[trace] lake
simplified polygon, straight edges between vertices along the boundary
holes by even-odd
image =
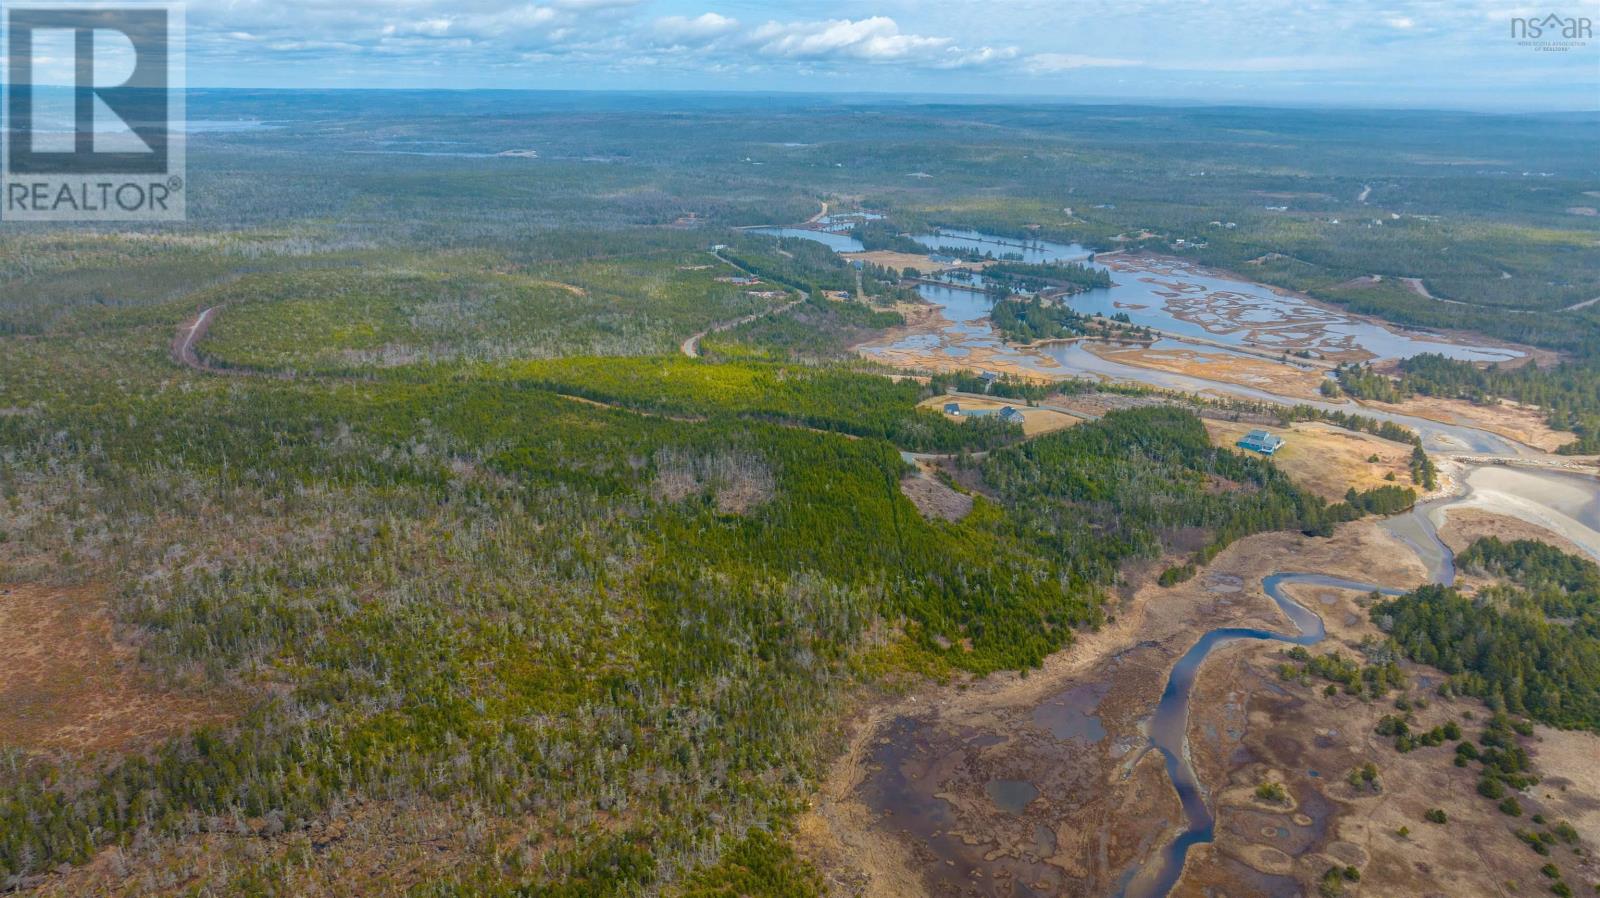
[[[1004,238],[975,231],[956,229],[939,229],[930,234],[912,235],[912,239],[934,251],[950,248],[991,254],[997,258],[1010,254],[1021,255],[1021,261],[1034,264],[1068,261],[1086,261],[1092,252],[1079,244],[1064,244],[1031,239]]]
[[[864,251],[865,247],[854,238],[842,233],[787,227],[748,228],[748,232],[786,238],[796,238],[809,240],[827,245],[836,252],[844,253]]]

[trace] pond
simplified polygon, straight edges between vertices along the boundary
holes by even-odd
[[[1039,795],[1039,790],[1030,782],[1023,780],[996,779],[989,782],[986,786],[986,791],[991,801],[1000,809],[1011,814],[1019,814]]]
[[[1033,239],[1004,238],[975,231],[956,229],[940,229],[930,234],[912,235],[912,239],[934,251],[949,248],[991,254],[998,259],[1010,255],[1021,255],[1021,261],[1033,264],[1069,261],[1085,261],[1092,255],[1090,250],[1078,244],[1065,244]]]
[[[783,227],[748,228],[748,232],[786,238],[795,238],[809,240],[827,245],[836,252],[844,253],[864,251],[865,247],[857,240],[847,234],[801,228]]]

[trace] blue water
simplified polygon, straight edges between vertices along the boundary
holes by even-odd
[[[778,227],[749,228],[749,233],[755,233],[781,237],[806,239],[825,244],[836,252],[862,252],[865,248],[860,242],[846,234],[800,228]]]
[[[1416,333],[1403,333],[1275,291],[1263,285],[1199,271],[1182,263],[1148,259],[1114,260],[1111,266],[1094,265],[1113,274],[1113,287],[1088,291],[1068,298],[1069,306],[1082,314],[1127,315],[1134,323],[1172,334],[1273,351],[1297,351],[1305,341],[1314,339],[1309,348],[1332,354],[1356,348],[1372,353],[1378,359],[1402,359],[1429,352],[1467,361],[1506,361],[1521,357],[1520,353],[1502,348],[1466,346],[1435,339]]]
[[[934,251],[948,247],[991,254],[997,258],[1010,254],[1020,254],[1024,262],[1036,264],[1065,261],[1086,261],[1092,252],[1079,244],[1066,244],[1030,239],[1003,238],[974,231],[954,229],[941,229],[931,234],[912,235],[912,239]]]
[[[1428,569],[1431,580],[1442,585],[1454,585],[1456,574],[1453,553],[1439,536],[1433,513],[1440,506],[1460,501],[1460,497],[1450,497],[1417,504],[1408,512],[1385,519],[1380,526],[1411,549]]]
[[[1185,758],[1190,698],[1196,677],[1207,656],[1218,647],[1239,640],[1267,640],[1305,646],[1316,644],[1325,638],[1325,626],[1319,615],[1290,598],[1282,588],[1287,585],[1300,584],[1400,595],[1401,591],[1318,574],[1278,573],[1263,580],[1263,589],[1298,629],[1296,634],[1284,634],[1258,628],[1222,628],[1206,633],[1174,666],[1150,726],[1151,744],[1163,754],[1167,772],[1179,796],[1186,819],[1186,830],[1163,850],[1156,873],[1146,880],[1125,882],[1117,894],[1121,898],[1157,898],[1168,894],[1181,876],[1187,853],[1194,845],[1210,843],[1215,839],[1215,820],[1191,765]]]
[[[1180,261],[1139,257],[1113,259],[1110,266],[1090,261],[1091,266],[1112,273],[1114,286],[1071,296],[1066,302],[1080,314],[1127,315],[1133,323],[1175,335],[1273,351],[1296,351],[1309,339],[1313,350],[1334,354],[1360,348],[1380,360],[1406,358],[1429,352],[1467,361],[1507,361],[1522,357],[1516,350],[1455,344],[1413,332],[1404,333],[1276,291],[1264,285],[1200,271]],[[1092,253],[1082,245],[1000,237],[969,230],[943,229],[931,234],[913,235],[913,239],[932,250],[955,248],[1000,256],[1018,253],[1026,263],[1088,262]]]
[[[187,133],[228,133],[279,129],[284,126],[257,120],[191,120],[177,123],[177,128]]]

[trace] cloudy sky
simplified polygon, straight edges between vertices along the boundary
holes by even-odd
[[[1553,51],[1549,37],[1527,46],[1511,36],[1513,16],[1600,18],[1600,0],[1559,0],[1539,8],[1470,0],[813,0],[189,0],[189,82],[192,86],[377,87],[871,91],[1515,109],[1600,109],[1600,41]]]

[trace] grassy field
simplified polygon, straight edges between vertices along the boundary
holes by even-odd
[[[1273,464],[1303,488],[1332,501],[1342,498],[1350,488],[1359,492],[1397,483],[1404,486],[1411,485],[1410,470],[1411,446],[1318,423],[1296,423],[1285,429],[1273,429],[1287,444],[1271,457]],[[1257,425],[1206,419],[1205,426],[1216,445],[1230,447]]]
[[[936,396],[921,402],[921,407],[938,411],[952,420],[967,422],[977,419],[946,415],[942,409],[947,402],[958,402],[963,411],[974,410],[997,412],[1007,407],[1015,408],[1025,416],[1021,427],[1025,435],[1034,436],[1059,430],[1079,424],[1084,419],[1052,410],[1031,408],[1020,403],[962,397]]]

